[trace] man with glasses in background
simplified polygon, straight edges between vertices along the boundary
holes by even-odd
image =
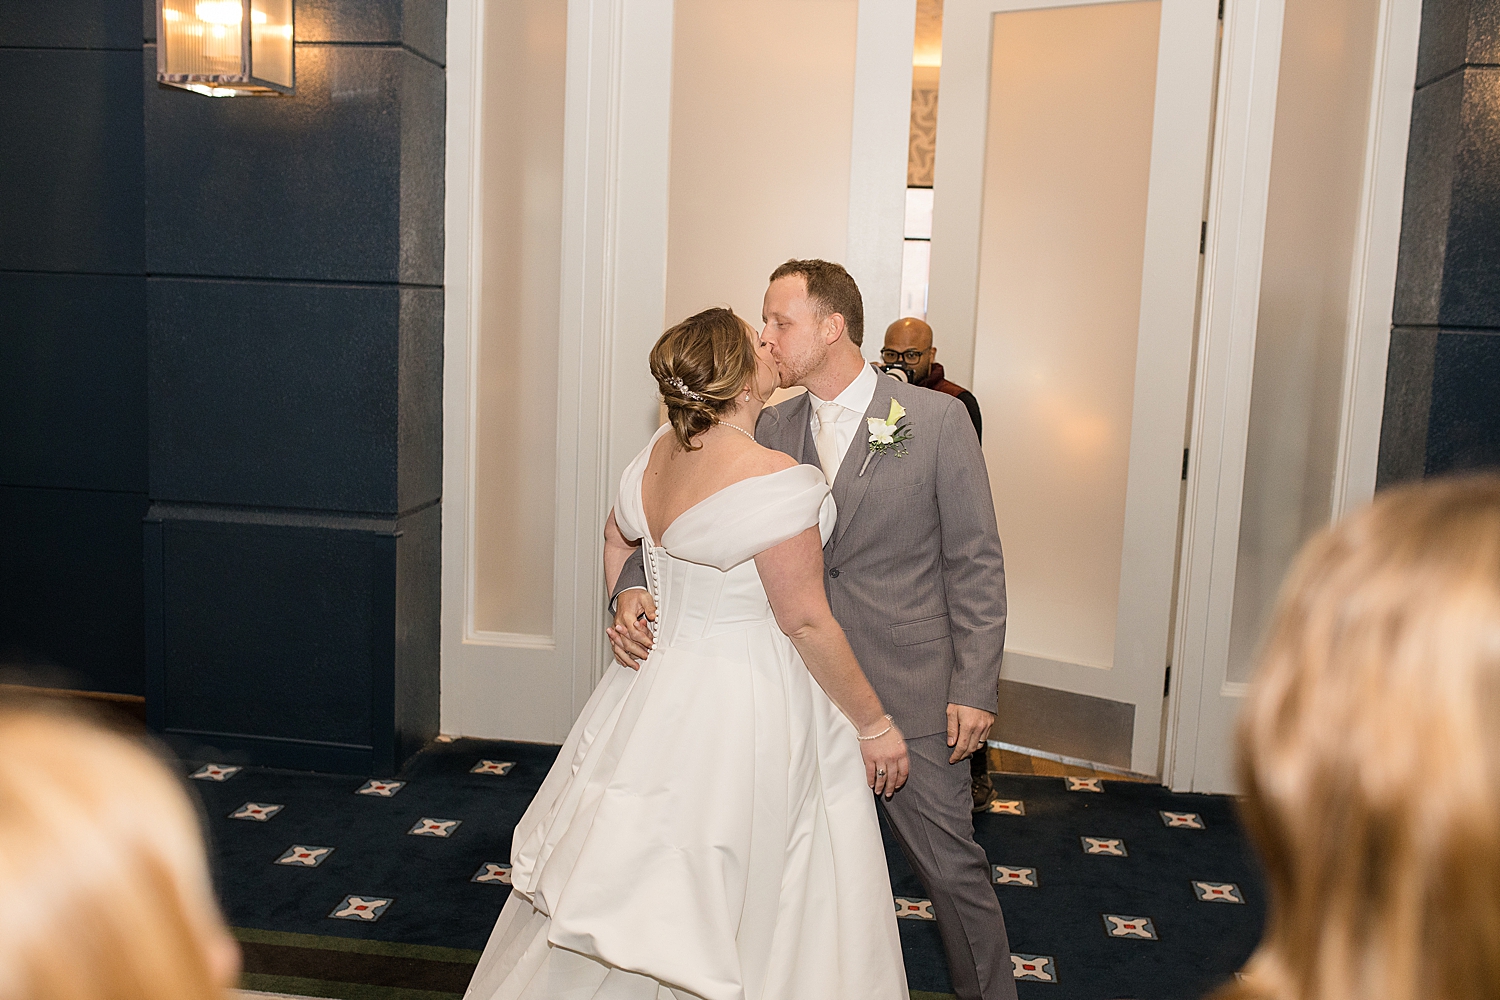
[[[972,392],[945,378],[943,366],[935,361],[937,349],[933,344],[933,330],[925,321],[914,317],[906,317],[896,321],[887,328],[881,353],[882,370],[902,369],[900,377],[913,384],[956,397],[966,407],[978,437],[982,440],[982,424],[979,406]]]
[[[929,324],[915,317],[905,317],[891,324],[886,330],[879,369],[915,385],[951,395],[963,403],[971,419],[977,436],[982,442],[982,421],[977,399],[969,390],[944,378],[944,367],[935,361],[937,349],[933,344],[933,331]],[[983,811],[996,795],[988,770],[988,754],[982,750],[971,756],[971,789],[974,812]]]

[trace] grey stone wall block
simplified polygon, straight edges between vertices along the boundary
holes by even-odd
[[[1377,466],[1377,488],[1423,477],[1425,470],[1434,358],[1438,331],[1434,327],[1398,328],[1392,329]]]
[[[1500,64],[1500,0],[1424,0],[1416,82],[1418,88],[1465,65]]]
[[[1400,245],[1393,311],[1395,325],[1434,325],[1439,322],[1455,166],[1462,124],[1463,80],[1456,75],[1418,91],[1414,99],[1405,182]]]
[[[156,504],[147,516],[148,577],[157,582],[146,607],[151,633],[148,656],[153,721],[179,746],[224,759],[354,773],[390,773],[437,731],[437,575],[433,559],[440,514],[436,505],[403,520]]]
[[[398,418],[398,511],[405,512],[440,499],[442,488],[443,436],[443,291],[425,289],[401,289],[399,300]]]
[[[1427,432],[1425,474],[1432,475],[1476,469],[1500,467],[1500,332],[1443,331],[1436,337],[1431,384],[1431,404]]]
[[[143,70],[150,80],[145,103],[147,220],[146,259],[152,273],[441,285],[443,70],[401,48],[298,44],[296,96],[218,100],[154,84],[155,47],[147,47]],[[409,152],[435,157],[436,166],[413,161]]]
[[[1461,120],[1452,180],[1451,213],[1447,229],[1442,295],[1437,322],[1446,327],[1500,328],[1500,68],[1469,68],[1462,73],[1463,93]]]
[[[401,290],[395,287],[152,278],[149,283],[151,496],[160,500],[397,514]]]
[[[298,41],[380,43],[403,45],[440,65],[446,62],[446,0],[299,0],[296,9]]]

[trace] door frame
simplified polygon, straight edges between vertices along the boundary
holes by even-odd
[[[1233,729],[1248,686],[1227,677],[1255,343],[1284,0],[1226,0],[1200,315],[1174,640],[1162,779],[1176,791],[1235,792]],[[1421,19],[1421,0],[1380,0],[1369,123],[1350,291],[1338,450],[1331,504],[1335,519],[1367,502],[1374,493],[1405,180],[1405,166]]]
[[[1115,612],[1116,636],[1111,665],[1106,670],[1007,650],[1001,678],[1131,705],[1135,709],[1129,767],[1133,772],[1156,773],[1160,761],[1163,676],[1167,670],[1181,491],[1179,470],[1188,410],[1200,265],[1199,242],[1212,130],[1217,9],[1201,0],[1159,0],[1161,13],[1139,317],[1135,385],[1151,384],[1153,391],[1136,391],[1132,400],[1120,585]],[[944,12],[943,80],[940,93],[929,320],[959,357],[952,374],[971,386],[976,339],[983,203],[994,14],[1102,5],[1132,0],[948,0]],[[1162,357],[1175,359],[1163,369]]]

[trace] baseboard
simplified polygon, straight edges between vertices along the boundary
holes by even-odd
[[[125,705],[145,706],[144,696],[74,689],[65,689],[16,684],[0,683],[0,696],[72,698],[101,701]]]
[[[376,761],[373,747],[246,735],[183,730],[168,728],[161,735],[174,752],[188,760],[278,768],[360,776],[391,776],[387,762]]]

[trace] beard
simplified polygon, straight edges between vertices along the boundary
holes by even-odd
[[[822,365],[827,355],[827,346],[814,344],[799,354],[790,356],[782,355],[774,355],[780,388],[786,389],[801,385],[806,377]]]

